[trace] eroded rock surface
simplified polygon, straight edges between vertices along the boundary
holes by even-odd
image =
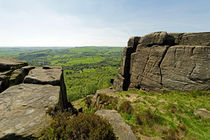
[[[24,83],[41,84],[59,85],[60,85],[60,80],[62,73],[62,67],[58,66],[52,66],[50,67],[37,67],[29,72],[29,73],[25,78]]]
[[[133,89],[133,88],[158,91],[163,90],[179,90],[183,91],[200,90],[209,90],[210,88],[210,32],[202,33],[175,33],[159,32],[155,32],[142,37],[133,37],[129,39],[128,43],[128,47],[125,48],[122,54],[121,65],[117,78],[114,81],[114,88],[119,91],[124,90]]]
[[[49,125],[50,118],[46,112],[48,108],[57,106],[58,104],[62,110],[67,109],[73,113],[76,111],[71,104],[71,103],[67,101],[66,89],[63,76],[63,72],[62,67],[58,66],[52,67],[41,67],[25,66],[28,64],[17,60],[3,58],[5,59],[0,59],[0,66],[2,66],[0,71],[0,138],[6,139],[27,138],[31,138],[37,135],[45,126]]]
[[[124,120],[119,113],[115,110],[106,110],[102,109],[104,110],[97,110],[95,114],[102,117],[104,119],[108,121],[109,121],[109,122],[113,128],[114,132],[116,136],[120,140],[137,140],[136,136],[135,136],[130,127],[128,124],[126,124]]]
[[[22,61],[10,58],[0,58],[0,72],[9,70],[21,68],[22,67],[28,65],[27,63]]]
[[[23,81],[24,75],[23,71],[20,69],[23,67],[27,65],[28,65],[28,64],[22,61],[10,58],[0,58],[0,93],[6,89],[11,85],[13,85],[21,83]],[[14,76],[11,76],[12,75]]]
[[[1,93],[0,98],[0,138],[9,134],[13,134],[24,136],[35,135],[43,128],[48,124],[49,120],[49,119],[46,115],[46,111],[49,107],[53,107],[58,103],[59,97],[60,87],[58,86],[45,85],[25,84],[21,84],[19,85],[13,86]]]
[[[208,110],[204,108],[201,108],[196,110],[195,109],[194,114],[199,116],[203,118],[210,118],[210,111],[208,111]]]

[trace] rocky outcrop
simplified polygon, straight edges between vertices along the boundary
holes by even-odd
[[[4,69],[1,69],[1,81],[2,93],[0,93],[0,138],[6,139],[11,136],[14,136],[14,140],[17,136],[26,137],[33,137],[37,135],[40,131],[43,128],[49,124],[50,118],[46,113],[49,108],[54,107],[58,104],[62,110],[68,109],[74,112],[75,110],[71,104],[67,100],[66,90],[64,82],[63,73],[62,67],[58,66],[53,67],[39,67],[25,66],[27,63],[15,64],[20,61],[12,59],[6,59],[4,65]],[[8,61],[11,60],[15,62],[14,64]],[[7,62],[12,65],[7,65],[6,62]]]
[[[23,79],[25,74],[23,73],[27,71],[22,72],[24,71],[21,68],[29,64],[25,63],[25,62],[10,58],[0,58],[0,93],[11,85],[17,84],[21,83]]]
[[[24,83],[39,84],[45,85],[50,84],[48,85],[58,86],[60,87],[60,91],[59,102],[61,107],[63,108],[67,108],[72,105],[70,104],[69,104],[67,100],[66,89],[63,76],[63,72],[62,67],[58,66],[53,66],[49,67],[37,67],[29,72],[29,74],[25,77],[24,82]]]
[[[113,129],[116,136],[119,140],[137,140],[136,136],[134,134],[129,125],[126,124],[124,120],[119,113],[115,110],[106,110],[102,109],[104,110],[97,110],[95,114],[102,117],[104,119],[108,121],[109,121],[110,125],[114,128]]]
[[[125,47],[123,53],[122,52],[121,66],[117,77],[114,81],[114,88],[119,91],[124,90],[133,89],[133,88],[157,91],[164,90],[168,91],[173,90],[189,91],[194,90],[209,90],[210,88],[210,33],[175,33],[159,32],[155,32],[142,37],[132,37],[128,42],[128,47]]]
[[[0,58],[0,72],[5,71],[17,69],[22,67],[28,65],[27,63],[22,61],[10,58]]]
[[[58,102],[60,87],[58,86],[45,85],[27,84],[22,84],[14,86],[13,86],[4,91],[0,96],[0,138],[4,137],[4,136],[12,134],[19,135],[26,137],[32,135],[36,135],[43,128],[48,125],[50,118],[46,116],[46,112],[50,107],[54,107]]]

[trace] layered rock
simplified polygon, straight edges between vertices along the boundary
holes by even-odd
[[[27,72],[22,70],[21,69],[21,68],[27,65],[28,65],[28,64],[22,61],[10,58],[0,58],[0,93],[11,85],[18,84],[22,82],[24,77],[27,73],[25,75],[24,72]],[[18,68],[19,70],[17,70]],[[16,70],[18,71],[15,71]],[[14,76],[11,76],[12,75]],[[22,75],[24,76],[21,76]]]
[[[17,69],[22,67],[28,65],[27,63],[22,61],[10,58],[0,58],[0,72],[5,71]]]
[[[210,33],[172,33],[160,32],[156,32],[147,35],[143,37],[134,37],[128,40],[128,47],[125,48],[122,55],[121,65],[118,76],[114,81],[114,88],[117,90],[126,90],[136,88],[140,89],[160,91],[161,90],[179,90],[183,91],[198,90],[209,90],[210,88]]]
[[[67,108],[72,105],[68,103],[67,100],[66,89],[63,76],[63,72],[62,67],[58,66],[52,66],[50,67],[36,67],[36,68],[31,70],[27,76],[25,77],[24,82],[24,83],[39,84],[45,85],[50,84],[48,85],[58,86],[60,87],[60,91],[59,102],[61,107],[63,108]]]
[[[13,62],[9,62],[10,59],[6,59],[4,66],[4,69],[1,69],[1,77],[6,78],[1,81],[5,87],[0,95],[0,138],[7,139],[16,139],[18,136],[30,138],[37,135],[41,129],[49,124],[50,118],[46,113],[49,108],[54,107],[58,104],[62,110],[69,109],[75,111],[72,105],[67,101],[66,88],[64,83],[63,72],[62,67],[58,66],[53,67],[40,67],[24,66],[28,64],[23,63],[15,65],[16,63],[20,61],[12,59],[15,63],[14,65]],[[8,66],[6,62],[9,64]]]

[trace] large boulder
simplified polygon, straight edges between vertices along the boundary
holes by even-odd
[[[37,67],[31,70],[25,78],[24,81],[24,83],[35,84],[40,84],[44,85],[49,84],[55,86],[60,86],[60,91],[59,102],[61,107],[63,108],[67,108],[72,105],[68,104],[67,98],[66,91],[65,83],[64,82],[63,71],[61,66],[51,66],[49,67]]]
[[[119,140],[137,140],[137,139],[133,132],[128,124],[126,124],[124,120],[119,113],[115,110],[106,110],[102,109],[104,110],[97,110],[95,114],[102,117],[104,119],[108,121],[109,121],[110,124],[113,128],[114,132],[116,136]]]
[[[25,137],[29,136],[33,136],[37,134],[43,128],[49,123],[49,118],[46,113],[46,110],[51,107],[53,107],[58,103],[59,97],[60,87],[58,86],[46,85],[24,84],[20,84],[20,85],[13,86],[4,91],[0,96],[0,138],[4,137],[11,134],[20,135]]]
[[[29,72],[29,73],[25,78],[24,83],[41,84],[59,85],[60,85],[60,79],[62,75],[62,67],[58,66],[52,66],[50,67],[37,67]]]
[[[50,118],[46,113],[49,108],[57,106],[56,108],[62,110],[68,110],[73,113],[77,113],[77,110],[75,110],[71,103],[67,101],[66,89],[64,81],[63,72],[62,67],[58,66],[46,67],[42,67],[24,66],[28,64],[26,64],[14,59],[1,59],[4,60],[4,65],[0,65],[0,66],[4,66],[0,73],[0,135],[0,139],[28,139],[35,138],[40,131],[46,126],[49,125]],[[5,63],[8,62],[8,64]]]
[[[133,88],[158,91],[163,90],[169,91],[170,90],[179,90],[183,91],[200,90],[209,90],[210,88],[210,47],[210,33],[174,33],[160,32],[156,32],[147,35],[140,38],[138,42],[137,47],[126,47],[122,55],[121,65],[118,76],[114,81],[114,88],[119,91],[122,90],[135,89]],[[130,45],[135,44],[129,39],[128,44]],[[136,48],[136,50],[128,51],[128,48]]]

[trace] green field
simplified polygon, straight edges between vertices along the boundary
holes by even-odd
[[[157,140],[161,139],[168,140],[210,140],[210,122],[209,118],[205,118],[195,115],[194,111],[198,109],[203,108],[210,110],[210,91],[197,91],[187,92],[173,91],[165,93],[147,92],[140,90],[138,91],[133,91],[111,92],[106,93],[105,91],[101,96],[97,96],[99,102],[103,103],[103,107],[101,104],[99,109],[114,109],[118,111],[124,119],[131,127],[136,136],[141,139],[141,134],[148,139],[153,139]],[[98,108],[94,104],[90,105],[91,99],[85,98],[73,102],[74,106],[78,108],[83,108],[86,113],[94,113]]]
[[[119,68],[120,64],[121,55],[123,48],[121,47],[78,47],[74,48],[0,48],[0,57],[11,57],[26,61],[31,65],[39,66],[52,65],[58,65],[63,67],[64,71],[64,77],[67,90],[68,99],[72,101],[83,97],[90,94],[94,94],[98,89],[105,88],[111,86],[110,79],[115,78],[117,73],[117,69]]]

